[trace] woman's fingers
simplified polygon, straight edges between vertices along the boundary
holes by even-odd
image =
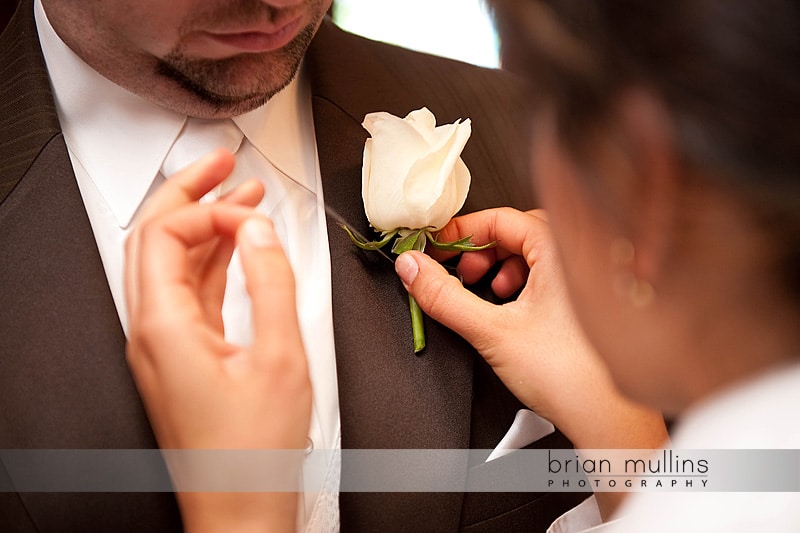
[[[495,247],[482,251],[464,253],[459,261],[458,272],[466,284],[474,284],[486,275],[498,262],[503,263],[498,272],[492,286],[496,294],[501,297],[511,296],[523,286],[527,279],[528,270],[535,260],[548,236],[549,231],[543,211],[522,212],[509,208],[500,208],[476,212],[453,219],[439,234],[439,239],[443,241],[452,241],[468,236],[472,236],[472,242],[479,245],[495,242]],[[434,255],[438,259],[442,259],[439,255]]]
[[[514,256],[504,261],[500,269],[491,284],[493,292],[499,297],[504,299],[509,298],[522,288],[528,279],[529,267],[523,258],[519,256]]]
[[[406,288],[427,315],[459,334],[480,351],[482,347],[492,343],[492,332],[496,329],[491,327],[496,307],[464,288],[458,279],[448,274],[441,265],[423,253],[414,251],[401,254],[395,262],[396,270]]]
[[[511,254],[523,255],[524,243],[531,235],[531,220],[533,215],[510,208],[498,208],[471,213],[454,219],[440,232],[440,240],[451,241],[471,235],[474,244],[485,244],[491,242],[497,242],[497,248]],[[542,220],[537,218],[537,222],[541,224]]]

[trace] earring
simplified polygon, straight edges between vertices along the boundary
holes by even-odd
[[[636,309],[643,309],[649,306],[655,298],[655,290],[651,283],[636,276],[633,271],[633,264],[635,256],[635,247],[631,241],[621,237],[615,239],[611,245],[610,252],[612,263],[617,271],[614,280],[614,290],[617,295],[623,298],[627,298]]]

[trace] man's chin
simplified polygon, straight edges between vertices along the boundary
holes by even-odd
[[[295,39],[281,50],[259,54],[244,54],[220,60],[190,58],[177,51],[159,60],[156,69],[158,76],[173,86],[177,92],[186,97],[192,116],[220,117],[240,115],[261,106],[292,81],[298,70],[303,57],[315,31],[315,26],[308,26],[301,31]],[[174,108],[174,102],[169,106]]]
[[[275,94],[284,88],[294,77],[296,70],[289,70],[285,73],[273,73],[268,76],[269,79],[251,79],[237,80],[237,69],[200,72],[200,75],[188,76],[167,62],[160,62],[158,68],[159,76],[175,87],[175,91],[189,107],[198,106],[197,113],[221,116],[233,116],[248,112],[264,104]],[[173,100],[170,107],[179,103]]]

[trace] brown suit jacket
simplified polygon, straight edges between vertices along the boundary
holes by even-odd
[[[124,338],[66,150],[36,34],[30,2],[25,1],[0,38],[0,329],[0,449],[32,448],[81,449],[155,448],[156,444],[124,359]],[[389,263],[357,250],[335,223],[329,222],[336,351],[344,448],[493,448],[507,430],[519,405],[463,339],[428,320],[428,347],[421,358],[412,356],[407,298]],[[370,233],[360,199],[360,166],[366,132],[359,125],[365,113],[381,110],[400,115],[425,105],[443,122],[470,116],[474,132],[463,156],[474,177],[465,211],[504,204],[530,208],[524,169],[524,116],[520,88],[510,76],[365,40],[342,32],[326,20],[306,55],[312,84],[314,118],[325,199],[363,233]],[[342,531],[478,531],[541,530],[576,500],[564,494],[401,494],[347,493],[341,494]],[[181,521],[170,493],[129,493],[99,494],[6,492],[0,495],[0,529],[14,531],[177,531]],[[558,434],[539,444],[548,447],[569,446]]]

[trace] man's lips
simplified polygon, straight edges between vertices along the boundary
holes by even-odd
[[[198,32],[195,52],[210,59],[218,59],[244,53],[260,53],[273,51],[284,47],[296,36],[301,26],[302,17],[298,17],[274,31],[265,31],[257,30],[253,31],[213,32]]]

